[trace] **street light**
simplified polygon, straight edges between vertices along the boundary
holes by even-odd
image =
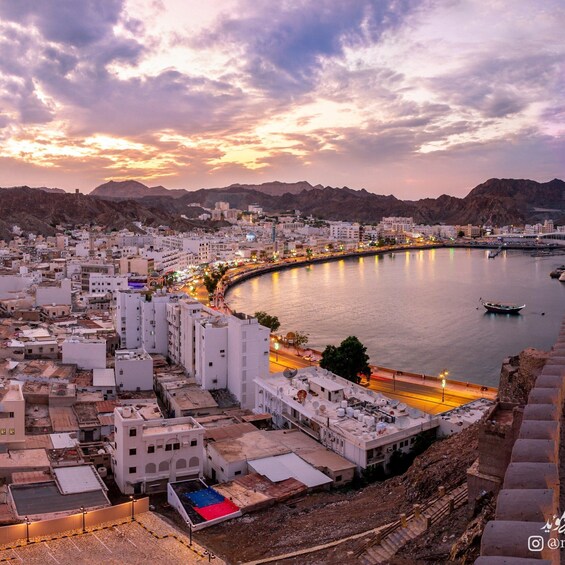
[[[278,362],[278,351],[280,347],[280,345],[278,341],[276,341],[274,345],[275,352],[276,358],[276,362]]]
[[[445,400],[446,378],[449,374],[447,370],[444,370],[440,375],[441,380],[442,392],[442,404]]]
[[[28,517],[28,516],[25,517],[26,529],[26,538],[28,545],[30,541],[29,536],[29,529],[30,521]]]
[[[86,533],[85,522],[86,511],[83,505],[80,508],[82,515],[82,529],[83,533]]]
[[[135,521],[134,507],[136,500],[135,500],[133,495],[130,495],[131,507],[131,520],[134,521]]]

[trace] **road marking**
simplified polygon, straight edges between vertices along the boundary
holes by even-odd
[[[69,540],[75,547],[79,552],[83,552],[82,551],[76,543],[70,538],[68,538]]]
[[[56,563],[60,564],[61,562],[57,560],[53,554],[51,553],[50,549],[51,549],[47,542],[44,542],[44,544],[47,549],[47,553]]]
[[[12,549],[13,552],[20,561],[24,561],[23,560],[15,550],[16,549]]]
[[[103,542],[102,541],[93,531],[92,534],[101,544],[102,545],[111,553],[113,553],[107,545]]]

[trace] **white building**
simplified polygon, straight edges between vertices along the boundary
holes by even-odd
[[[23,383],[17,381],[0,381],[0,444],[8,444],[11,448],[16,444],[23,444],[25,441],[25,402],[22,390]]]
[[[37,287],[35,302],[36,306],[41,306],[51,304],[71,305],[72,301],[71,288],[71,279],[64,279],[58,284],[41,285]]]
[[[197,383],[209,390],[226,388],[234,395],[244,408],[254,408],[254,379],[269,374],[269,329],[260,325],[255,318],[243,315],[223,315],[192,300],[181,300],[176,304],[169,305],[167,314],[169,323],[169,355],[173,361],[182,364],[190,375],[195,377]]]
[[[116,483],[123,494],[137,494],[154,492],[165,489],[168,482],[199,477],[202,473],[204,457],[204,428],[191,417],[168,419],[154,416],[154,409],[145,410],[127,406],[121,406],[114,409],[115,441],[112,457],[112,462]]]
[[[122,391],[148,390],[152,390],[153,386],[153,361],[150,355],[143,349],[130,349],[126,350],[118,350],[115,354],[115,375],[117,387]]]
[[[177,302],[184,294],[151,293],[135,291],[120,291],[117,296],[114,320],[116,330],[120,337],[122,347],[129,349],[142,347],[149,353],[167,354],[168,346],[167,304]]]
[[[113,275],[94,273],[89,273],[89,294],[95,295],[111,293],[115,296],[119,290],[128,290],[128,277],[125,275]]]
[[[380,466],[385,471],[393,451],[409,452],[419,434],[427,432],[434,435],[439,424],[439,417],[430,415],[394,400],[388,399],[379,393],[363,388],[318,367],[311,367],[299,371],[294,377],[288,378],[282,373],[256,379],[256,412],[266,412],[272,414],[274,425],[280,428],[298,428],[362,469]]]
[[[94,338],[71,337],[62,342],[62,362],[65,364],[76,364],[79,369],[89,370],[96,369],[106,369],[106,339]]]
[[[360,237],[360,227],[359,223],[341,222],[330,222],[330,238],[334,240],[354,240],[359,241]]]
[[[383,217],[379,225],[379,229],[384,232],[388,232],[401,233],[410,232],[414,231],[414,221],[412,217]]]

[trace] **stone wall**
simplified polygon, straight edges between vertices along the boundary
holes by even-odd
[[[537,379],[532,378],[542,361],[542,355],[526,354],[524,372],[507,381],[510,386],[505,390],[509,395],[513,389],[518,394],[529,392],[518,437],[514,445],[502,487],[498,495],[495,519],[487,523],[481,541],[481,557],[475,561],[475,565],[519,564],[523,565],[532,564],[544,565],[560,563],[560,551],[552,548],[549,539],[556,539],[559,534],[555,531],[547,532],[543,530],[544,525],[558,514],[560,491],[560,451],[561,425],[565,387],[565,324],[564,320],[558,339]],[[542,545],[540,550],[532,550],[528,541],[534,535]]]

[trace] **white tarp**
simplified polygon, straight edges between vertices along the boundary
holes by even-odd
[[[275,456],[249,461],[247,462],[250,469],[266,477],[273,482],[278,482],[292,477],[296,479],[311,488],[331,483],[332,479],[327,476],[313,467],[294,453],[291,453],[283,455]]]

